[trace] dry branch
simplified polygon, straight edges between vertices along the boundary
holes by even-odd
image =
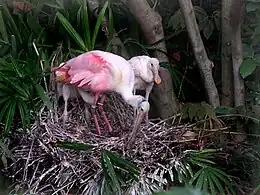
[[[213,62],[209,60],[206,52],[204,46],[203,42],[201,38],[199,29],[197,24],[193,7],[191,0],[178,0],[180,5],[181,10],[186,24],[186,26],[188,33],[193,49],[196,60],[197,60],[201,75],[202,79],[204,83],[204,87],[206,92],[209,103],[214,107],[218,107],[220,104],[219,100],[219,96],[212,74]]]
[[[233,106],[234,99],[233,96],[233,89],[234,91],[233,84],[233,78],[232,57],[232,50],[231,46],[232,42],[232,33],[230,25],[230,19],[231,21],[230,14],[232,0],[222,0],[221,13],[221,24],[222,34],[221,55],[221,67],[222,73],[221,71],[222,90],[221,105],[228,106]]]
[[[128,0],[127,3],[130,9],[141,28],[148,44],[151,44],[164,38],[164,33],[162,25],[162,20],[161,16],[150,7],[146,0]],[[159,114],[163,118],[167,118],[175,114],[179,111],[179,106],[177,102],[176,97],[174,93],[171,75],[167,69],[160,67],[160,75],[162,79],[162,83],[159,85],[155,85],[151,94],[151,99],[152,99]],[[156,51],[155,50],[154,54],[157,59],[161,62],[168,62],[168,59],[164,52]],[[166,49],[165,43],[166,42],[162,41],[156,45],[155,44],[155,48],[162,51],[167,52]]]
[[[232,31],[232,51],[233,71],[233,76],[234,82],[233,80],[234,90],[234,101],[235,107],[240,106],[244,106],[245,102],[245,90],[244,81],[241,75],[240,74],[240,65],[242,64],[243,60],[243,52],[241,36],[241,30],[244,13],[244,0],[232,0],[232,3],[230,11],[230,24]]]

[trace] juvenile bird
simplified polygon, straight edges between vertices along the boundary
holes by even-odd
[[[142,55],[144,56],[137,56],[133,57],[129,60],[128,61],[131,66],[133,69],[135,76],[134,92],[132,93],[136,94],[136,90],[145,90],[146,94],[145,93],[145,98],[148,102],[149,96],[150,94],[154,85],[154,83],[159,84],[161,83],[161,79],[159,75],[159,69],[160,67],[159,62],[157,58],[152,58],[148,56]],[[148,122],[148,113],[146,113],[146,122]]]

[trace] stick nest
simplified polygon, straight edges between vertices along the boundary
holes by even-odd
[[[67,124],[63,125],[62,117],[63,107],[57,107],[56,112],[52,114],[46,109],[42,112],[39,118],[32,126],[31,133],[26,135],[16,133],[13,138],[16,142],[12,150],[16,160],[7,170],[19,183],[25,185],[28,193],[37,194],[43,193],[51,194],[55,192],[58,194],[67,194],[74,186],[78,190],[77,194],[93,194],[87,191],[94,187],[93,182],[97,180],[98,175],[101,175],[102,169],[100,162],[100,155],[102,148],[116,153],[135,164],[142,169],[140,178],[148,178],[160,166],[166,169],[172,170],[174,159],[179,158],[188,142],[182,135],[191,130],[191,126],[179,124],[180,116],[171,117],[172,124],[168,125],[165,121],[161,120],[142,124],[134,144],[130,150],[126,150],[126,144],[131,132],[131,126],[133,122],[133,109],[128,105],[116,94],[109,94],[104,105],[104,110],[108,117],[113,128],[113,133],[108,133],[102,118],[99,122],[101,126],[102,136],[97,135],[93,120],[87,121],[84,114],[84,105],[80,102],[76,100],[69,103],[69,118]],[[56,141],[70,141],[90,144],[96,146],[94,149],[87,151],[79,151],[60,148],[55,146]]]

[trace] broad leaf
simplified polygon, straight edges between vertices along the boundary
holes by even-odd
[[[212,21],[210,20],[208,20],[207,25],[202,29],[203,31],[203,33],[206,39],[210,39],[209,38],[211,35],[215,27]]]
[[[240,67],[240,73],[243,78],[245,78],[250,75],[255,71],[257,63],[255,60],[251,59],[245,59],[242,63]]]
[[[246,58],[252,58],[254,55],[254,50],[250,45],[243,43],[243,57]]]

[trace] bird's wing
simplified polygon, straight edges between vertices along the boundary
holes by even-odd
[[[67,70],[68,71],[63,74],[67,74],[67,78],[63,81],[71,84],[77,87],[89,89],[92,91],[107,91],[111,87],[112,75],[110,69],[111,68],[110,63],[104,60],[101,56],[93,54],[89,52],[88,52],[78,56],[67,61],[65,65]]]

